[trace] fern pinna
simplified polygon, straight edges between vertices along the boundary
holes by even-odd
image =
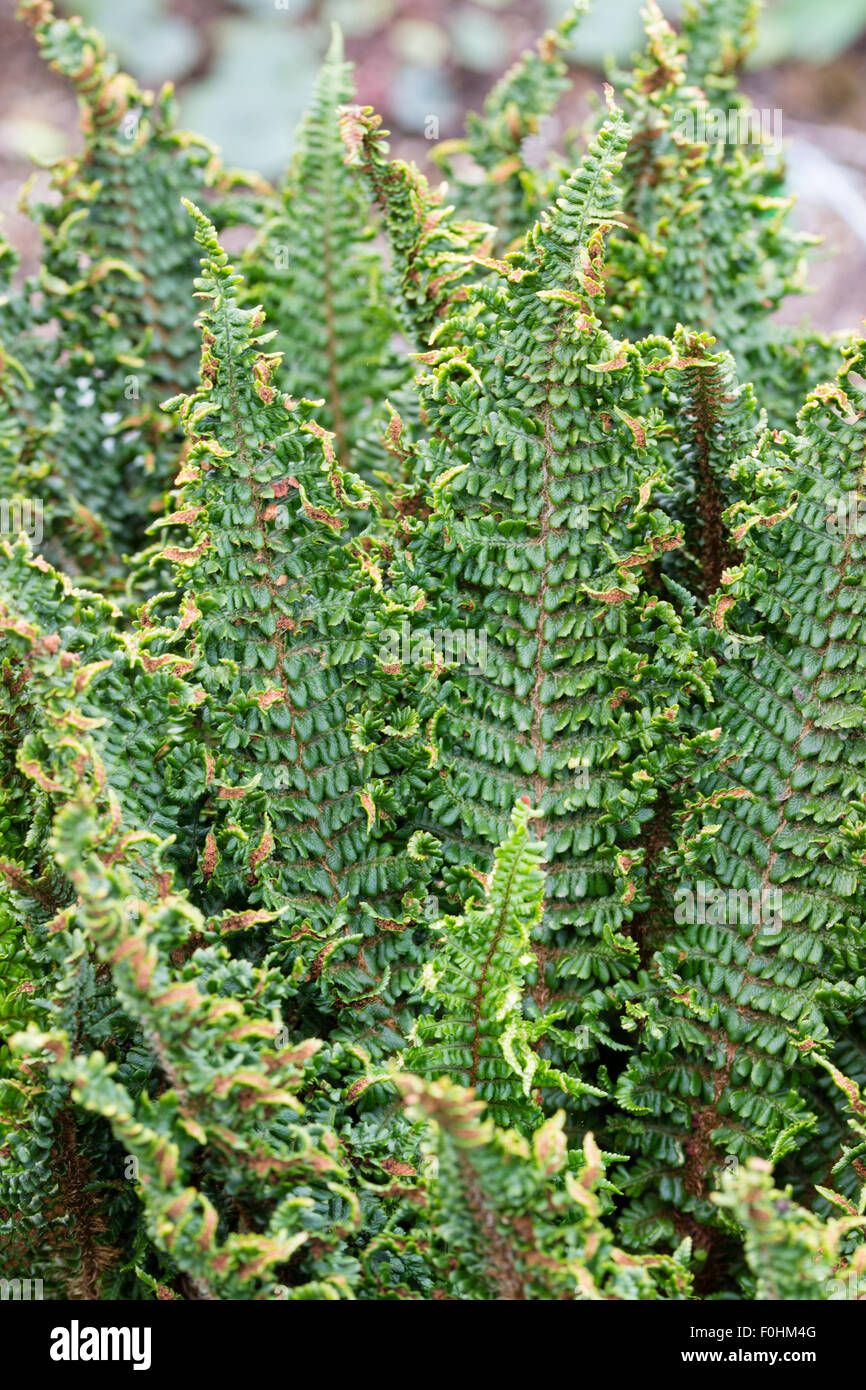
[[[0,760],[0,1017],[0,1224],[9,1257],[57,1299],[637,1300],[855,1298],[866,1260],[863,643],[863,342],[771,327],[769,314],[799,283],[809,241],[791,229],[783,167],[765,142],[734,138],[747,109],[735,81],[755,20],[751,2],[704,0],[687,8],[679,34],[649,5],[647,50],[616,83],[581,152],[572,136],[539,167],[525,144],[567,85],[567,46],[587,6],[581,2],[504,76],[465,133],[434,151],[450,189],[390,153],[378,114],[359,103],[335,32],[288,172],[275,191],[254,175],[227,174],[207,144],[175,130],[170,95],[141,92],[82,21],[56,19],[48,0],[22,0],[21,15],[83,104],[84,152],[54,171],[60,201],[31,209],[45,243],[39,272],[18,287],[13,248],[0,245]],[[250,234],[235,271],[219,238],[242,222]]]

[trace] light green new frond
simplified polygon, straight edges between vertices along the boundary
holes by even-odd
[[[755,333],[749,346],[746,370],[751,380],[755,382],[760,402],[774,428],[792,434],[796,433],[797,417],[808,394],[818,386],[834,377],[840,365],[840,353],[848,335],[842,332],[824,332],[805,326],[794,328],[770,322],[761,333]]]
[[[820,1187],[816,1189],[832,1208],[863,1216],[866,1211],[866,1103],[858,1084],[845,1074],[817,1049],[813,1051],[810,1043],[805,1043],[802,1050],[812,1052],[812,1060],[825,1069],[834,1092],[834,1098],[837,1102],[841,1099],[846,1112],[848,1134],[842,1145],[842,1152],[831,1169],[832,1186]],[[853,1170],[859,1185],[855,1205],[835,1189],[840,1177],[847,1178]],[[861,1020],[857,1017],[854,1021],[856,1029]]]
[[[745,1253],[751,1275],[749,1296],[759,1301],[856,1299],[866,1266],[866,1247],[861,1240],[866,1218],[854,1216],[824,1221],[791,1200],[790,1193],[774,1187],[771,1164],[755,1157],[722,1178],[720,1191],[713,1194],[713,1202],[743,1228]],[[858,1244],[851,1259],[844,1257],[853,1235]]]
[[[488,1103],[490,1115],[497,1124],[512,1124],[525,1132],[540,1123],[542,1117],[536,1098],[543,1085],[579,1097],[604,1093],[582,1084],[577,1076],[564,1076],[534,1050],[538,1030],[524,1012],[528,977],[535,964],[533,938],[541,924],[544,898],[543,843],[530,838],[532,812],[526,799],[515,806],[510,836],[496,850],[491,875],[481,884],[483,896],[478,905],[470,905],[462,917],[445,919],[433,929],[441,936],[421,979],[422,988],[433,1004],[433,1012],[421,1015],[414,1029],[414,1045],[406,1054],[406,1065],[412,1072],[434,1079],[446,1074],[454,1081],[473,1087],[477,1096]]]

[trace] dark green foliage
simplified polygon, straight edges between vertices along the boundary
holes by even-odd
[[[675,865],[669,911],[679,924],[653,962],[647,1051],[632,1060],[619,1085],[625,1108],[654,1116],[653,1126],[628,1125],[632,1142],[653,1156],[652,1181],[658,1180],[658,1160],[665,1162],[667,1193],[697,1211],[725,1154],[783,1154],[816,1124],[797,1074],[810,1064],[812,1039],[823,1047],[860,1007],[865,983],[861,865],[845,845],[858,831],[854,815],[864,795],[862,596],[866,582],[863,542],[848,513],[860,479],[862,391],[854,374],[863,371],[863,343],[853,343],[838,383],[811,394],[800,417],[800,435],[790,455],[777,454],[775,478],[761,481],[768,459],[744,459],[737,484],[757,499],[770,480],[777,483],[773,509],[740,502],[731,508],[731,538],[742,550],[743,564],[724,573],[712,603],[715,627],[726,635],[717,693],[724,731],[718,766],[697,782]],[[837,1147],[846,1124],[839,1118],[827,1150]],[[640,1187],[640,1167],[630,1181]]]
[[[646,904],[640,837],[660,790],[672,784],[690,743],[678,726],[678,699],[708,695],[700,665],[672,603],[641,586],[646,565],[681,542],[681,535],[652,502],[664,482],[656,416],[641,418],[645,367],[638,349],[608,336],[594,309],[602,294],[602,235],[617,198],[612,181],[628,137],[617,112],[521,251],[501,266],[498,281],[469,291],[470,312],[456,322],[454,346],[447,332],[419,385],[431,441],[418,452],[437,499],[436,509],[407,546],[406,570],[431,591],[429,626],[464,635],[465,661],[446,671],[441,699],[449,713],[436,724],[440,774],[422,824],[444,841],[446,863],[486,866],[489,848],[504,837],[513,803],[526,795],[539,810],[549,858],[547,911],[534,933],[536,961],[531,992],[536,1010],[557,1023],[551,1037],[570,1060],[609,1040],[602,987],[629,976],[639,957],[626,926]]]
[[[204,256],[198,294],[208,303],[199,321],[203,338],[201,390],[184,401],[180,412],[190,445],[181,475],[180,509],[174,516],[191,534],[189,548],[168,547],[161,558],[173,561],[185,596],[177,632],[185,631],[192,673],[205,689],[197,735],[201,741],[202,839],[197,879],[227,904],[243,900],[278,912],[289,942],[342,958],[346,915],[367,902],[368,956],[377,956],[379,930],[402,932],[393,912],[418,875],[418,850],[391,807],[413,799],[412,759],[403,752],[416,741],[415,727],[397,711],[388,725],[366,711],[397,701],[395,677],[383,670],[371,635],[381,581],[361,544],[336,545],[351,509],[368,509],[374,500],[358,479],[339,468],[332,435],[313,418],[309,403],[282,394],[272,382],[280,356],[261,351],[270,334],[259,335],[263,313],[237,305],[238,281],[204,215],[192,208]],[[370,990],[356,982],[367,973],[347,967],[327,980],[356,1006]],[[376,981],[386,989],[389,966],[384,961]],[[318,956],[312,978],[323,973]]]
[[[42,1278],[51,1299],[561,1300],[855,1298],[866,1258],[866,786],[863,490],[866,344],[773,327],[770,313],[799,282],[805,240],[790,230],[782,166],[764,143],[739,140],[736,68],[750,41],[751,3],[710,0],[688,9],[680,36],[650,6],[647,53],[617,85],[582,157],[553,152],[541,166],[525,145],[566,85],[565,52],[581,3],[501,80],[461,141],[438,149],[452,193],[389,154],[378,116],[358,104],[336,35],[282,189],[222,173],[213,150],[175,130],[168,92],[152,98],[119,72],[92,31],[32,0],[20,6],[46,56],[77,88],[85,120],[84,153],[54,170],[59,201],[36,210],[45,245],[38,275],[13,290],[14,253],[0,245],[0,1063],[0,1229],[8,1274]],[[215,228],[255,223],[236,274]]]

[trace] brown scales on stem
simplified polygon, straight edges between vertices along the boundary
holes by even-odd
[[[97,1301],[102,1297],[101,1282],[105,1273],[120,1261],[121,1252],[103,1241],[108,1225],[100,1209],[97,1195],[93,1190],[93,1178],[83,1154],[73,1114],[70,1109],[63,1109],[58,1116],[56,1145],[53,1152],[56,1163],[55,1174],[60,1188],[56,1216],[71,1221],[71,1230],[66,1227],[57,1251],[65,1261],[78,1256],[77,1271],[70,1277],[65,1293],[66,1297],[86,1301]]]
[[[670,842],[671,832],[671,802],[669,793],[663,787],[658,795],[653,816],[643,833],[642,840],[645,849],[644,862],[651,903],[644,911],[635,914],[628,928],[629,934],[638,946],[641,969],[648,969],[654,951],[661,943],[655,940],[655,929],[664,921],[665,900],[660,882],[653,872],[657,858]]]
[[[461,1175],[466,1185],[467,1200],[485,1244],[486,1264],[496,1290],[498,1299],[506,1301],[526,1301],[526,1293],[521,1275],[514,1258],[514,1253],[502,1232],[498,1229],[496,1215],[486,1203],[485,1196],[477,1177],[467,1160],[463,1159],[460,1164]]]
[[[726,505],[712,466],[711,443],[720,420],[720,409],[733,398],[723,393],[723,383],[715,365],[702,365],[699,357],[693,365],[686,366],[690,403],[686,413],[692,429],[692,438],[699,488],[697,501],[700,520],[695,539],[700,561],[703,597],[708,598],[719,588],[724,571],[736,563],[739,557],[730,544],[722,518]],[[699,351],[700,345],[696,338],[686,342],[689,352]]]

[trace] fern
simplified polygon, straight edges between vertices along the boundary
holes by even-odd
[[[726,67],[731,65],[731,6],[710,2],[698,8],[682,37],[677,36],[650,0],[647,50],[624,93],[624,109],[633,133],[625,163],[623,212],[629,224],[627,236],[615,230],[611,238],[610,314],[617,331],[633,337],[661,333],[672,336],[678,324],[709,331],[736,356],[747,381],[757,381],[755,355],[767,335],[768,314],[799,284],[807,238],[790,230],[785,222],[792,201],[785,196],[781,155],[768,153],[769,134],[750,120],[748,103],[736,93],[706,94],[698,84],[708,76],[700,56],[712,31]]]
[[[521,237],[555,190],[554,169],[534,168],[527,163],[525,141],[539,133],[539,127],[568,86],[564,54],[588,7],[587,0],[575,0],[555,29],[548,31],[498,82],[487,97],[482,114],[468,113],[465,138],[439,143],[431,153],[456,190],[459,214],[496,226],[499,252],[507,249]],[[470,157],[481,180],[460,176],[460,163],[454,156]]]
[[[349,66],[343,61],[342,38],[336,30],[306,118],[299,134],[292,165],[283,188],[281,210],[268,222],[240,264],[248,284],[247,303],[263,305],[269,325],[278,332],[274,346],[283,353],[284,382],[291,395],[314,400],[325,394],[318,422],[334,435],[334,448],[343,465],[371,475],[373,463],[384,464],[376,436],[382,432],[383,398],[398,391],[407,373],[390,345],[399,325],[385,291],[383,269],[378,255],[368,245],[375,232],[368,222],[366,201],[343,161],[344,151],[336,112],[354,98]]]
[[[24,450],[18,486],[38,478],[43,495],[45,552],[54,564],[123,592],[123,556],[138,547],[170,481],[179,441],[172,422],[158,411],[162,398],[195,381],[195,337],[183,306],[195,271],[195,251],[180,203],[181,195],[226,182],[212,146],[175,129],[174,103],[169,86],[156,95],[141,90],[107,53],[100,36],[77,19],[57,19],[48,0],[23,0],[19,12],[32,27],[44,59],[67,78],[78,95],[85,146],[81,156],[56,162],[51,175],[56,199],[29,208],[45,246],[38,276],[21,290],[17,314],[23,318],[20,361],[29,375],[16,385],[18,419],[31,444]]]
[[[782,160],[734,137],[747,108],[735,85],[755,17],[746,0],[706,0],[687,9],[679,35],[650,5],[647,49],[612,90],[582,154],[571,135],[540,164],[528,143],[567,86],[567,48],[582,2],[504,76],[460,140],[437,149],[450,191],[390,154],[378,116],[357,100],[336,32],[281,187],[224,171],[213,149],[176,129],[171,93],[143,93],[81,20],[56,18],[47,0],[22,0],[22,18],[80,98],[85,148],[53,169],[55,199],[31,208],[44,245],[38,272],[16,289],[14,251],[0,243],[0,1018],[0,1223],[10,1277],[31,1270],[54,1300],[667,1301],[855,1298],[864,1266],[866,1045],[863,453],[865,341],[773,326],[772,311],[799,286],[808,241],[790,230]],[[242,223],[250,234],[235,271],[221,233]],[[712,112],[725,116],[724,139],[701,128]]]
[[[424,874],[423,861],[391,804],[411,799],[414,777],[411,751],[418,739],[410,721],[377,728],[365,711],[394,697],[395,679],[384,668],[373,640],[375,608],[362,587],[362,578],[376,586],[376,568],[360,545],[336,545],[349,511],[371,507],[373,497],[335,458],[333,436],[314,419],[309,402],[297,402],[270,383],[280,357],[263,352],[262,313],[238,307],[238,282],[204,215],[192,208],[204,257],[199,293],[207,305],[200,319],[203,339],[201,390],[184,401],[181,414],[191,446],[181,476],[180,509],[172,519],[188,528],[192,545],[162,552],[177,565],[188,654],[206,695],[200,713],[203,794],[198,881],[226,904],[241,899],[281,912],[289,955],[318,943],[319,956],[309,964],[316,982],[326,959],[339,952],[325,981],[355,1006],[390,986],[390,932],[414,955],[399,901]]]
[[[512,805],[525,795],[537,806],[550,860],[546,920],[535,936],[534,1005],[545,1014],[553,1004],[575,1029],[566,1043],[572,1057],[610,1039],[601,988],[631,973],[638,950],[624,928],[643,904],[640,829],[653,815],[653,801],[690,750],[676,732],[677,702],[683,691],[702,692],[702,670],[673,605],[640,588],[642,570],[681,539],[650,499],[663,480],[655,417],[641,419],[645,364],[639,349],[610,339],[592,310],[602,291],[602,236],[617,195],[610,184],[628,137],[616,111],[592,152],[561,191],[555,214],[542,220],[496,279],[468,290],[468,310],[454,324],[455,343],[441,333],[420,384],[429,441],[420,445],[418,467],[430,481],[436,510],[413,531],[397,574],[426,585],[430,600],[424,627],[464,634],[464,651],[487,655],[446,669],[442,691],[419,695],[423,713],[441,701],[447,714],[436,723],[438,776],[420,824],[443,841],[446,865],[488,868],[490,848],[505,836]]]
[[[747,1283],[750,1295],[757,1300],[818,1300],[830,1297],[856,1297],[857,1282],[864,1265],[861,1216],[846,1216],[825,1224],[790,1200],[790,1194],[774,1188],[768,1163],[754,1157],[734,1175],[723,1177],[721,1191],[714,1194],[715,1203],[734,1218],[745,1233],[745,1254],[750,1273]],[[842,1255],[853,1233],[858,1245],[849,1259]]]
[[[863,583],[862,546],[856,527],[836,528],[836,499],[857,490],[860,389],[851,376],[863,363],[863,344],[851,345],[838,383],[811,394],[800,417],[801,434],[789,456],[777,456],[775,510],[738,503],[731,508],[732,538],[743,547],[744,564],[728,572],[713,602],[715,626],[731,634],[718,685],[719,717],[726,734],[717,768],[698,782],[675,863],[681,884],[680,914],[670,900],[668,920],[690,923],[672,932],[655,959],[646,1053],[634,1059],[620,1081],[620,1095],[627,1109],[653,1116],[653,1125],[629,1124],[633,1144],[665,1161],[669,1193],[696,1213],[725,1154],[781,1156],[801,1143],[815,1123],[798,1072],[810,1062],[804,1039],[825,1040],[861,1007],[863,982],[862,869],[855,856],[834,848],[855,830],[848,808],[862,799],[863,716],[859,690],[858,592]],[[760,459],[742,463],[757,496]],[[740,625],[727,612],[736,601],[746,609]],[[697,893],[712,906],[698,909]]]
[[[466,282],[473,273],[472,255],[483,256],[492,246],[494,227],[473,221],[461,222],[454,217],[454,208],[443,203],[443,190],[432,190],[417,167],[387,160],[387,133],[381,130],[381,120],[372,109],[351,105],[341,108],[340,127],[346,150],[346,163],[357,169],[382,212],[390,244],[402,322],[414,343],[425,344],[453,306],[466,297]]]
[[[441,947],[422,975],[423,989],[436,1000],[436,1014],[421,1016],[416,1025],[416,1045],[407,1053],[406,1064],[414,1073],[431,1076],[447,1073],[487,1103],[492,1118],[500,1124],[512,1120],[524,1127],[535,1117],[537,1087],[552,1087],[576,1097],[604,1094],[557,1070],[533,1051],[533,1044],[548,1026],[546,1019],[540,1026],[522,1016],[527,968],[535,963],[531,939],[542,918],[544,877],[537,866],[544,845],[529,839],[528,822],[532,813],[525,798],[513,812],[511,836],[498,848],[483,907],[471,907],[464,919],[445,919]]]
[[[600,1205],[593,1191],[602,1173],[599,1151],[590,1134],[584,1141],[581,1167],[575,1172],[563,1132],[561,1112],[527,1138],[515,1132],[496,1130],[471,1092],[447,1083],[426,1084],[408,1075],[397,1079],[409,1110],[431,1126],[433,1134],[430,1151],[436,1162],[431,1218],[434,1269],[442,1270],[449,1296],[475,1300],[649,1298],[684,1294],[690,1285],[680,1250],[672,1257],[645,1257],[634,1261],[615,1248],[598,1220]]]
[[[702,0],[685,6],[682,31],[687,57],[687,68],[689,81],[710,92],[731,82],[732,77],[752,46],[759,5],[756,0]]]

